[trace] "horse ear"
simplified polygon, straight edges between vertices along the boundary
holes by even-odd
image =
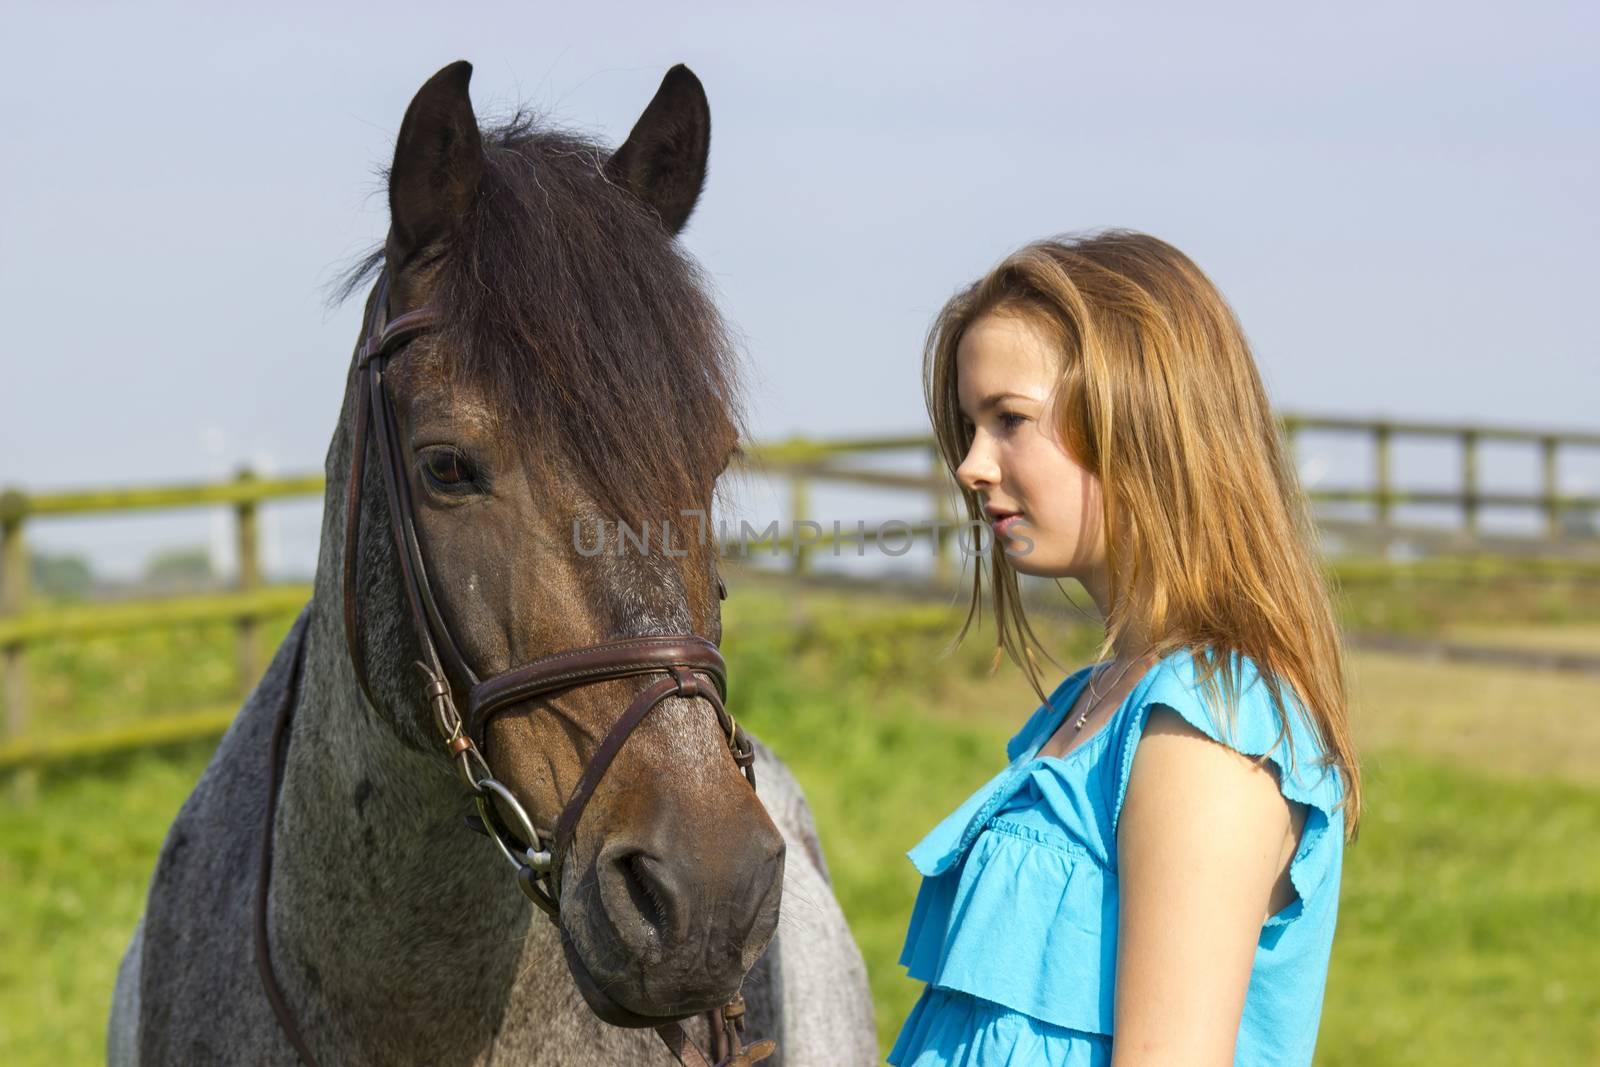
[[[667,72],[655,96],[635,124],[627,139],[605,164],[608,179],[628,189],[656,212],[670,233],[676,234],[682,231],[702,191],[706,174],[710,134],[709,106],[700,80],[685,66],[678,63]]]
[[[389,179],[389,198],[391,217],[390,262],[396,269],[412,254],[451,233],[476,195],[483,169],[481,137],[467,90],[473,67],[464,59],[442,68],[422,86],[407,109],[396,144],[395,156]]]

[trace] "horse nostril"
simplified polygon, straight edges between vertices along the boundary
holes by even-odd
[[[621,877],[637,913],[660,932],[664,933],[670,921],[670,912],[667,902],[669,894],[656,872],[652,870],[657,864],[644,853],[635,852],[619,858],[616,862]]]

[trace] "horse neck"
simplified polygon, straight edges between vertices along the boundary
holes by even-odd
[[[362,1049],[364,1058],[387,1046],[397,1053],[392,1059],[447,1064],[488,1045],[517,980],[529,978],[530,960],[562,960],[555,932],[516,890],[509,870],[491,844],[463,826],[467,794],[440,751],[425,749],[393,723],[411,714],[371,708],[360,690],[345,644],[341,580],[345,460],[332,459],[347,428],[349,406],[331,452],[322,544],[296,708],[276,815],[269,920],[275,969],[304,1031]],[[368,648],[404,649],[406,641],[390,639],[408,627],[391,554],[366,549],[389,529],[369,491],[364,507],[361,625],[377,638]],[[410,661],[375,655],[368,669],[376,700],[417,691],[415,679],[399,673]]]

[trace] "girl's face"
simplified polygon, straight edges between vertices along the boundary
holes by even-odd
[[[958,396],[963,419],[973,430],[973,443],[955,475],[961,484],[981,498],[986,514],[1017,572],[1044,577],[1074,577],[1092,589],[1098,587],[1106,565],[1099,480],[1075,461],[1056,435],[1053,396],[1060,358],[1053,344],[1024,317],[998,310],[984,315],[967,327],[957,350]]]

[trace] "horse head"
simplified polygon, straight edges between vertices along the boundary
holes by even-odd
[[[699,81],[685,66],[674,67],[620,149],[609,153],[586,138],[545,128],[523,115],[481,130],[467,91],[472,67],[461,61],[436,73],[406,111],[388,178],[389,236],[352,281],[380,272],[368,298],[367,324],[427,324],[381,352],[364,330],[348,392],[382,431],[362,436],[363,415],[346,413],[355,435],[336,436],[328,464],[348,485],[346,616],[353,671],[374,714],[409,746],[436,753],[441,774],[476,760],[502,789],[485,795],[487,819],[561,928],[569,967],[592,1010],[611,1023],[648,1026],[729,1002],[774,933],[779,907],[784,841],[744,777],[749,754],[722,709],[714,649],[693,663],[628,671],[582,669],[602,647],[613,668],[636,647],[657,651],[677,635],[714,646],[721,638],[717,540],[707,535],[715,484],[743,437],[731,344],[697,269],[675,242],[702,192],[709,144],[709,110]],[[492,687],[532,660],[546,684]],[[421,573],[422,602],[408,593],[408,568]],[[547,684],[561,663],[579,664],[561,684]],[[618,733],[620,718],[637,707],[637,723]]]

